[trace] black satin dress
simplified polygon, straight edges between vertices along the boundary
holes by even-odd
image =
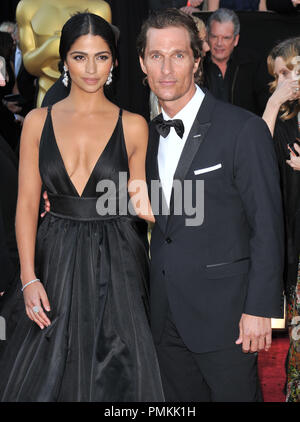
[[[98,182],[106,180],[113,181],[118,188],[109,199],[129,198],[126,185],[119,184],[119,172],[128,173],[128,160],[123,133],[121,110],[114,132],[94,168],[81,196],[77,192],[68,175],[56,141],[49,107],[41,139],[39,162],[41,176],[51,201],[51,211],[45,218],[38,230],[36,253],[36,273],[45,286],[51,308],[48,314],[52,324],[42,330],[24,314],[17,325],[1,359],[0,378],[0,397],[2,401],[24,402],[113,402],[164,401],[158,365],[148,321],[148,258],[147,249],[136,217],[128,215],[117,215],[99,215],[99,194],[96,190]]]

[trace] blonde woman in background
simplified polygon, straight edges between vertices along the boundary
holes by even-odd
[[[285,218],[285,236],[286,248],[284,279],[284,284],[287,303],[287,322],[289,331],[290,343],[287,362],[287,393],[286,402],[300,402],[300,340],[298,335],[300,316],[300,268],[299,264],[300,246],[300,173],[294,170],[300,170],[300,158],[294,154],[300,153],[300,147],[295,143],[300,137],[300,87],[299,83],[300,37],[285,40],[273,48],[268,57],[268,65],[269,73],[275,78],[270,87],[272,94],[267,103],[263,116],[272,134],[280,170],[284,212]]]

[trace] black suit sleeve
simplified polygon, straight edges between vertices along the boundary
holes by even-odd
[[[236,147],[234,168],[235,176],[234,180],[240,195],[250,228],[250,266],[247,296],[244,307],[244,313],[266,317],[281,317],[282,278],[283,268],[283,217],[278,168],[272,139],[267,126],[263,120],[257,117],[250,117],[239,134]]]

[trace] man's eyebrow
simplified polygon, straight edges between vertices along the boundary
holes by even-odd
[[[209,35],[217,37],[220,36],[224,38],[229,37],[233,37],[234,35],[235,34],[227,35],[218,35],[212,32],[209,32]]]
[[[175,50],[171,50],[171,54],[178,53],[184,53],[188,50],[184,49],[173,49]],[[153,49],[154,50],[149,50],[149,54],[161,53],[165,53],[164,52],[163,50]]]

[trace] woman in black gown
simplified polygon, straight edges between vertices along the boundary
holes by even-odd
[[[121,110],[104,96],[104,85],[111,81],[111,71],[116,62],[116,49],[113,31],[108,23],[97,15],[82,13],[72,17],[63,27],[60,44],[60,54],[65,66],[64,81],[72,84],[69,96],[52,107],[37,109],[29,113],[24,122],[20,152],[19,188],[16,223],[16,229],[26,313],[19,321],[1,359],[0,397],[2,401],[164,401],[157,361],[148,322],[148,306],[147,283],[148,259],[147,248],[138,226],[140,220],[137,216],[154,221],[147,197],[145,211],[131,208],[124,211],[124,204],[130,203],[127,184],[145,180],[145,159],[148,132],[147,125],[143,117]],[[36,236],[41,186],[46,186],[52,210],[45,217]]]
[[[274,144],[280,171],[285,223],[285,260],[284,283],[287,306],[287,321],[290,339],[290,346],[287,361],[287,389],[286,402],[300,402],[300,384],[299,380],[300,370],[300,342],[298,333],[300,316],[300,195],[300,173],[288,165],[293,154],[289,146],[300,139],[300,92],[299,75],[300,53],[300,37],[284,40],[273,48],[268,57],[268,66],[270,74],[274,77],[271,87],[272,94],[269,99],[263,116],[274,138]]]

